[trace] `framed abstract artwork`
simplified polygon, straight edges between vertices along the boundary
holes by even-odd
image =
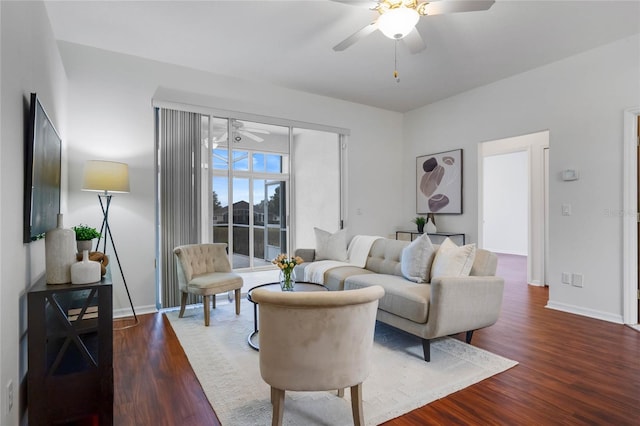
[[[416,158],[416,209],[418,214],[436,213],[441,214],[462,214],[462,149],[455,150],[421,156]]]

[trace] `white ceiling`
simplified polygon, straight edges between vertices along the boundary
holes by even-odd
[[[399,84],[393,79],[395,42],[376,32],[342,52],[333,52],[332,47],[374,19],[378,14],[367,9],[326,0],[286,1],[236,1],[47,1],[46,5],[56,39],[226,75],[266,82],[290,88],[402,112],[493,82],[640,32],[640,0],[612,1],[543,1],[498,0],[488,11],[422,17],[417,27],[427,45],[427,50],[412,56],[402,42],[398,47]]]

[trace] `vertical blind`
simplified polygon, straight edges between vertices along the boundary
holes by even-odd
[[[180,297],[173,250],[180,245],[200,242],[201,212],[201,114],[161,108],[159,112],[158,139],[158,190],[160,231],[159,236],[161,298],[160,302],[163,308],[180,306]],[[194,296],[190,295],[187,303],[196,303]]]

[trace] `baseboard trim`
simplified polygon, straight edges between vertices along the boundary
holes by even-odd
[[[139,306],[135,307],[136,315],[140,315],[144,314],[155,313],[158,311],[155,305],[148,305],[146,306]],[[134,316],[130,307],[126,308],[114,309],[113,314],[113,318],[121,318]]]
[[[550,301],[549,300],[545,307],[551,309],[592,318],[605,321],[620,324],[624,324],[623,320],[622,315],[615,315],[610,313],[594,310],[572,305]]]

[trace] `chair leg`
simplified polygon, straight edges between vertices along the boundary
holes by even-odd
[[[215,309],[216,307],[216,296],[215,294],[211,296],[212,302],[212,308]]]
[[[235,295],[235,303],[236,315],[239,315],[240,313],[241,292],[241,289],[236,289],[234,293]]]
[[[465,340],[467,344],[470,344],[471,342],[474,330],[469,330],[471,331],[467,331],[466,334]]]
[[[423,338],[422,340],[422,344],[423,348],[424,359],[426,362],[430,362],[430,340],[428,339]]]
[[[271,387],[271,398],[273,406],[272,417],[272,426],[281,426],[283,421],[284,399],[285,395],[285,391],[277,388]]]
[[[184,314],[185,310],[188,293],[182,292],[181,295],[181,305],[179,314],[179,318],[182,318]]]
[[[351,397],[354,426],[364,426],[364,420],[362,400],[362,383],[360,383],[351,387]]]
[[[342,388],[337,390],[337,396],[341,398],[345,397],[344,396],[344,388]]]
[[[204,317],[205,322],[205,326],[209,326],[210,322],[210,296],[203,296]]]

